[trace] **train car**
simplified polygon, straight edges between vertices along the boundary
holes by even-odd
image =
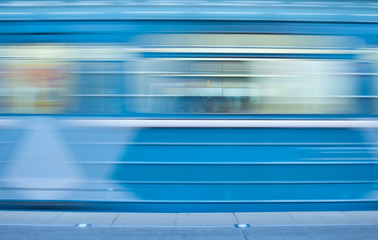
[[[111,1],[4,1],[0,5],[0,205],[2,209],[62,209],[149,212],[299,211],[328,210],[378,210],[378,130],[378,81],[378,5],[373,1],[310,1],[157,1]]]

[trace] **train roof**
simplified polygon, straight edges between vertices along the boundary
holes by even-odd
[[[39,21],[50,20],[223,20],[230,21],[234,20],[245,21],[304,21],[327,22],[369,22],[373,23],[378,22],[378,2],[368,0],[354,1],[296,0],[298,1],[280,0],[255,1],[253,0],[220,0],[216,1],[208,0],[186,0],[182,1],[172,0],[110,0],[106,1],[94,0],[84,0],[80,1],[74,0],[61,0],[41,1],[37,0],[21,1],[14,1],[0,1],[0,20],[6,21],[29,20],[35,20]]]

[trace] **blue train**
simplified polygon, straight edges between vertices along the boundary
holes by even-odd
[[[0,5],[0,208],[46,209],[117,210],[140,212],[185,212],[347,210],[378,210],[378,120],[378,4],[373,1],[310,1],[152,1],[3,1]]]

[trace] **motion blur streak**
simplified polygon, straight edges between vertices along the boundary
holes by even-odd
[[[133,1],[2,1],[0,5],[0,208],[34,208],[118,210],[149,212],[246,211],[353,210],[378,209],[378,118],[378,9],[373,1],[353,2],[301,1]]]

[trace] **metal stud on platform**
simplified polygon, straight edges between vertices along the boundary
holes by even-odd
[[[76,224],[75,227],[80,228],[86,228],[91,227],[91,224],[83,223],[78,223],[80,224]]]
[[[237,228],[250,228],[251,227],[250,224],[247,224],[241,223],[239,224],[235,224],[234,227]]]

